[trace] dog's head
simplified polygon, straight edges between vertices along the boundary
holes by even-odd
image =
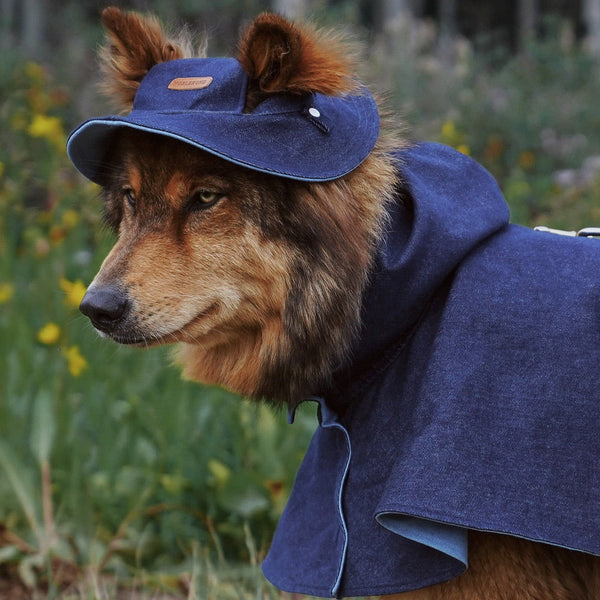
[[[246,395],[276,402],[294,402],[323,382],[345,356],[358,325],[361,298],[384,213],[384,201],[392,195],[396,173],[386,152],[377,145],[365,161],[345,176],[322,182],[310,182],[246,167],[178,139],[132,128],[116,128],[98,176],[103,188],[106,221],[119,238],[89,288],[80,308],[100,333],[120,343],[141,346],[181,342],[179,356],[186,374],[194,379],[223,386]],[[337,97],[354,90],[348,47],[333,36],[297,26],[275,15],[263,15],[252,23],[240,40],[238,60],[249,77],[242,108],[248,114],[274,96],[301,97],[316,93]],[[186,45],[167,38],[156,20],[110,8],[102,13],[109,40],[102,52],[105,91],[125,109],[130,111],[143,79],[156,64],[190,56]]]

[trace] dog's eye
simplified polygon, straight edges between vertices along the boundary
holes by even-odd
[[[122,191],[124,200],[125,200],[132,209],[135,209],[135,205],[136,201],[135,196],[135,191],[131,188],[124,188]]]
[[[217,203],[223,196],[223,195],[213,191],[207,190],[199,190],[192,195],[188,203],[189,210],[202,210],[210,207]]]

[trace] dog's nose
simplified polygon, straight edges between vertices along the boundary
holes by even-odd
[[[130,303],[128,298],[125,293],[113,287],[106,286],[104,287],[93,287],[89,288],[82,300],[79,308],[82,313],[88,317],[96,328],[108,332],[116,326],[126,313]]]

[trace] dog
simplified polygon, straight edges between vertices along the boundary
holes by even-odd
[[[210,59],[195,53],[188,39],[168,37],[157,19],[110,7],[101,14],[108,41],[101,51],[103,91],[125,114],[89,120],[74,131],[68,142],[69,156],[82,173],[102,186],[106,223],[119,236],[80,305],[102,337],[135,347],[175,343],[184,375],[290,411],[308,397],[318,402],[320,426],[308,452],[263,570],[283,590],[321,596],[377,595],[398,600],[598,600],[600,596],[600,534],[597,517],[599,483],[593,413],[577,421],[577,435],[592,455],[583,466],[571,454],[568,401],[541,402],[555,392],[549,381],[570,355],[558,344],[526,334],[534,313],[560,314],[561,297],[543,287],[546,275],[568,255],[593,272],[597,241],[567,240],[510,226],[494,182],[473,160],[435,145],[412,146],[356,77],[356,52],[341,36],[271,14],[258,16],[241,35],[236,58]],[[592,348],[565,367],[561,391],[580,386],[597,362]],[[532,278],[512,250],[518,246],[542,273]],[[472,199],[466,218],[454,202],[462,196]],[[571,289],[592,289],[593,274],[580,285],[564,284]],[[576,339],[582,316],[565,325]],[[510,405],[510,424],[497,414],[500,405]],[[574,472],[566,485],[555,485],[568,468]],[[516,381],[512,374],[531,362],[531,369]],[[576,397],[593,396],[595,380]],[[440,358],[446,345],[452,358]]]

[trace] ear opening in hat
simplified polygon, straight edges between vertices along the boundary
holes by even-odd
[[[125,112],[130,110],[141,81],[153,66],[160,63],[182,58],[201,57],[205,55],[206,40],[202,40],[197,51],[193,50],[193,45],[188,35],[183,32],[175,37],[167,35],[157,18],[151,15],[141,15],[134,12],[125,12],[113,6],[102,10],[102,22],[106,32],[106,41],[99,51],[100,65],[103,77],[100,86],[100,90],[117,110]]]
[[[269,95],[281,93],[300,94],[320,93],[325,95],[338,96],[351,92],[358,87],[353,79],[354,71],[354,52],[350,44],[339,35],[307,25],[299,26],[278,15],[265,13],[254,20],[240,40],[238,58],[250,78],[246,107],[246,111],[250,111]]]

